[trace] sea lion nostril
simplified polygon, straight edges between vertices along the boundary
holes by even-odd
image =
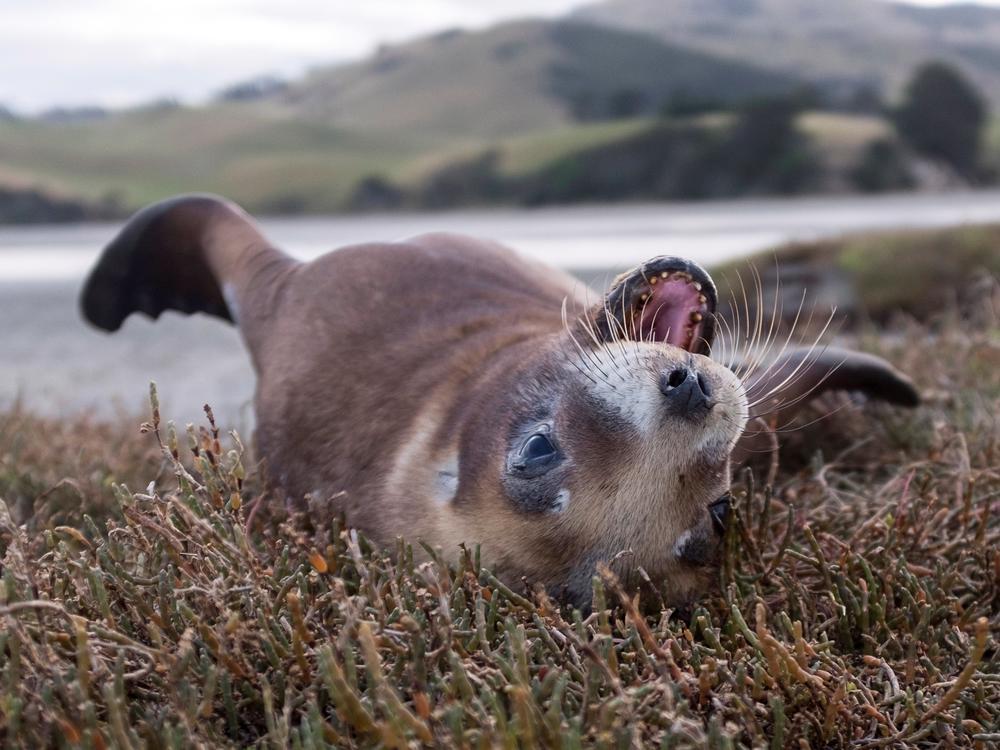
[[[687,369],[683,367],[679,367],[670,372],[666,379],[667,385],[673,388],[676,388],[680,386],[687,380],[689,373]]]
[[[691,419],[701,418],[711,410],[710,391],[706,380],[700,373],[696,373],[684,366],[679,366],[661,372],[659,380],[659,388],[664,397],[667,409],[670,414]]]
[[[699,372],[697,375],[697,383],[705,397],[710,399],[712,395],[712,390],[707,380],[702,373]]]

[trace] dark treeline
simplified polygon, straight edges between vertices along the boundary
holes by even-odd
[[[920,159],[934,164],[956,184],[982,185],[997,177],[983,161],[982,144],[989,113],[979,93],[957,70],[935,61],[917,70],[897,108],[888,107],[871,92],[866,92],[864,111],[882,116],[895,127],[892,134],[869,142],[854,165],[842,174],[832,174],[821,150],[796,124],[803,111],[821,109],[823,105],[807,88],[788,95],[754,99],[719,111],[729,115],[727,122],[713,125],[690,115],[705,114],[704,104],[690,97],[662,109],[662,118],[639,133],[608,143],[576,151],[538,166],[527,175],[509,176],[500,168],[501,153],[493,148],[447,164],[415,185],[399,186],[380,176],[370,176],[359,182],[348,204],[352,210],[434,209],[503,203],[528,206],[580,202],[727,198],[750,195],[786,195],[821,191],[832,183],[853,191],[872,192],[909,189],[916,186],[915,165]]]
[[[64,223],[119,218],[128,212],[115,196],[109,196],[98,202],[90,202],[53,196],[34,189],[16,189],[0,187],[0,224]]]
[[[785,195],[837,191],[881,192],[919,187],[929,165],[942,186],[975,186],[996,183],[998,168],[984,157],[984,136],[991,114],[981,94],[955,68],[933,61],[916,70],[898,105],[888,107],[873,90],[856,91],[849,101],[835,105],[813,88],[726,104],[677,91],[650,118],[648,105],[633,93],[602,87],[603,107],[596,108],[594,95],[582,120],[622,120],[646,111],[649,125],[617,139],[542,160],[526,173],[511,174],[503,169],[503,152],[485,145],[480,151],[447,164],[417,180],[402,184],[376,173],[359,180],[346,200],[327,209],[353,211],[442,209],[481,205],[542,205],[635,200],[697,200],[757,195]],[[0,224],[64,222],[117,218],[134,209],[112,195],[95,201],[51,195],[32,188],[0,188]],[[799,127],[802,113],[825,110],[860,112],[880,117],[892,127],[862,147],[852,165],[831,165],[827,150]],[[303,212],[308,204],[294,191],[286,195],[271,195],[250,208],[267,213],[291,215]],[[264,78],[223,92],[220,99],[249,100],[284,83]],[[586,99],[580,89],[573,89],[578,100]]]

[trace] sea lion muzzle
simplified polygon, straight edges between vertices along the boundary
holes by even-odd
[[[681,416],[691,420],[702,418],[711,410],[715,403],[712,398],[712,388],[703,374],[683,365],[678,365],[663,371],[659,379],[659,388],[665,399],[668,413],[675,416]]]

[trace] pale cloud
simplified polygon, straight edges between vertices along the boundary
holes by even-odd
[[[82,3],[63,0],[0,0],[0,68],[8,72],[0,78],[0,103],[28,111],[50,106],[87,104],[124,105],[165,95],[197,100],[230,83],[262,73],[294,75],[311,66],[361,57],[380,43],[398,41],[449,26],[478,28],[507,17],[557,15],[579,4],[579,0],[373,0],[300,0],[296,2],[268,2],[264,0],[172,0],[168,4],[131,0],[91,0]]]
[[[297,0],[171,0],[167,2],[123,0],[0,0],[0,93],[0,103],[28,112],[56,105],[127,105],[166,95],[196,101],[233,82],[264,73],[293,76],[312,66],[361,57],[380,43],[393,42],[446,27],[479,28],[505,18],[560,15],[583,0]],[[942,0],[924,0],[924,4],[939,4]]]

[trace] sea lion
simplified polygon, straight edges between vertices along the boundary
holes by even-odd
[[[337,498],[334,508],[378,543],[389,544],[399,535],[453,552],[460,543],[481,544],[484,561],[508,581],[525,578],[579,605],[587,605],[596,564],[602,560],[624,576],[641,565],[673,602],[684,602],[706,585],[726,519],[732,454],[759,404],[802,403],[827,387],[858,388],[895,403],[914,404],[918,395],[908,380],[881,359],[850,353],[816,356],[795,349],[744,379],[708,357],[716,331],[716,289],[709,275],[694,263],[674,257],[658,257],[615,279],[607,293],[591,296],[577,280],[489,241],[447,234],[428,234],[405,241],[348,246],[302,264],[275,248],[240,207],[215,196],[193,195],[160,202],[137,213],[105,250],[82,290],[82,313],[99,328],[114,332],[133,311],[156,317],[166,310],[209,313],[237,324],[256,370],[256,443],[272,480],[291,497]]]

